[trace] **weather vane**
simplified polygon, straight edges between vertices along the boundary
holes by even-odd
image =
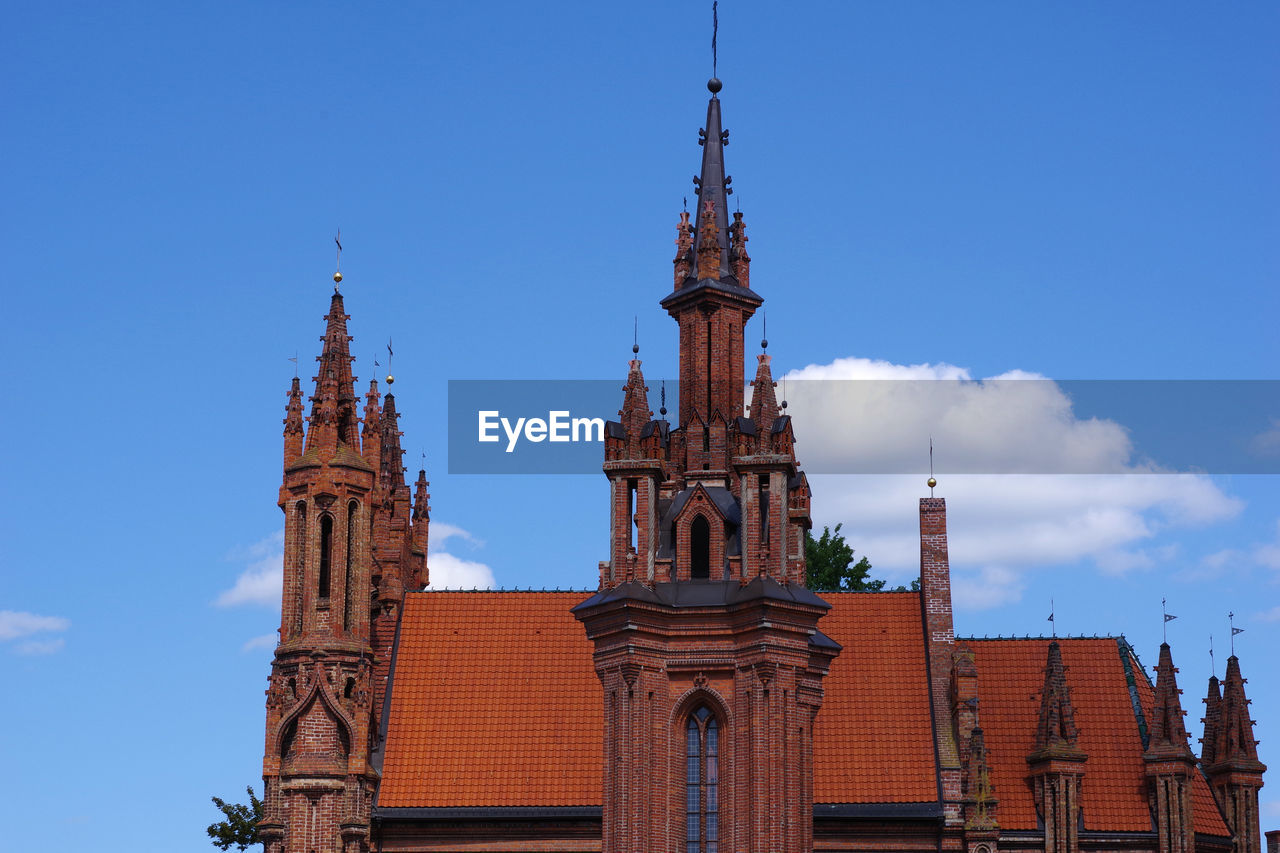
[[[1231,655],[1234,656],[1234,638],[1238,633],[1243,633],[1244,629],[1235,627],[1233,621],[1234,615],[1233,611],[1228,613],[1229,620],[1229,624],[1231,628]]]
[[[1213,638],[1212,633],[1209,637],[1209,653],[1211,661],[1211,675],[1216,677],[1216,664],[1214,656]]]
[[[338,289],[338,287],[343,278],[340,268],[340,260],[342,248],[340,240],[340,227],[335,236],[335,243],[337,247],[336,252],[336,269],[333,278],[335,285],[335,293]]]
[[[761,345],[762,351],[767,351],[768,344],[767,335],[767,311],[762,311],[762,336]]]
[[[661,391],[660,389],[661,400],[660,415],[664,417],[667,413],[666,403],[665,380],[664,378],[661,382]]]
[[[295,378],[298,378],[298,359],[297,350],[295,350],[295,355],[287,359],[294,364],[295,368]]]
[[[930,489],[930,497],[932,498],[934,494],[933,490],[936,486],[937,482],[934,476],[933,450],[932,438],[930,434],[929,441],[929,453],[930,475],[927,484]]]
[[[713,64],[713,78],[717,77],[717,59],[718,13],[718,0],[713,3],[713,33],[712,42]]]
[[[1163,632],[1163,642],[1167,642],[1167,623],[1177,618],[1175,615],[1168,614],[1166,607],[1167,599],[1162,597],[1162,604],[1163,624],[1162,628]]]
[[[395,379],[391,371],[392,367],[393,350],[392,347],[392,338],[389,336],[387,347],[388,355],[388,374],[386,378],[386,381],[389,386],[394,384]]]
[[[1056,638],[1056,629],[1055,608],[1054,599],[1051,597],[1051,611],[1048,617],[1048,620],[1051,624],[1051,633],[1054,638]]]
[[[633,346],[632,348],[633,356],[638,356],[639,349],[638,342],[638,315],[633,315]]]

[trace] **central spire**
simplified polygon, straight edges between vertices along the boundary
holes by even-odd
[[[703,148],[701,172],[694,180],[698,202],[696,207],[698,220],[694,232],[694,258],[699,259],[692,278],[694,282],[707,278],[736,281],[729,254],[729,219],[727,197],[732,194],[731,177],[725,174],[724,148],[728,143],[729,132],[722,128],[720,104],[717,94],[722,88],[722,82],[713,76],[707,85],[711,95],[708,106],[706,125],[699,132],[699,143]],[[710,235],[720,253],[718,270],[707,270],[701,260]],[[713,227],[703,229],[704,221],[709,201]]]

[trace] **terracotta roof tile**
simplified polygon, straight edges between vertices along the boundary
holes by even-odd
[[[569,609],[587,597],[583,592],[425,592],[406,595],[396,667],[379,806],[566,806],[600,804],[603,709],[600,686],[593,669],[590,642]]]
[[[818,628],[844,646],[824,683],[825,697],[814,728],[814,801],[820,803],[937,802],[938,795],[927,671],[918,593],[821,593],[833,607],[820,623]]]
[[[1081,801],[1086,830],[1153,831],[1146,791],[1142,741],[1126,677],[1126,660],[1131,670],[1144,713],[1149,714],[1154,697],[1152,687],[1130,655],[1121,651],[1116,639],[1059,639],[1079,733],[1079,745],[1087,754]],[[985,732],[998,806],[998,819],[1003,829],[1036,829],[1037,820],[1025,757],[1034,749],[1034,735],[1049,639],[961,640],[974,651],[977,666],[980,719]],[[1194,796],[1197,832],[1226,834],[1204,778],[1196,774]]]

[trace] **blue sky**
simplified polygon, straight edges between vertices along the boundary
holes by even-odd
[[[0,715],[9,772],[0,784],[0,811],[14,848],[206,851],[211,794],[232,798],[259,781],[269,634],[278,619],[271,598],[283,411],[295,351],[308,378],[330,289],[335,227],[343,231],[347,303],[361,383],[391,338],[408,465],[426,453],[433,498],[432,574],[522,587],[589,587],[608,542],[603,476],[449,476],[444,463],[448,379],[624,379],[635,316],[648,377],[675,376],[675,326],[656,305],[670,287],[675,221],[699,161],[709,61],[709,10],[695,4],[260,4],[11,5],[0,52],[6,132],[1,232],[8,325],[0,350],[12,402],[0,428],[10,450],[0,516],[0,663],[12,689]],[[751,235],[752,286],[765,297],[775,374],[983,378],[1019,370],[1056,379],[1276,379],[1280,116],[1274,52],[1280,15],[1275,5],[777,4],[725,1],[719,38],[728,167]],[[1280,504],[1275,476],[1134,475],[1132,458],[1101,478],[939,476],[949,505],[960,634],[1041,633],[1053,598],[1060,632],[1126,633],[1148,665],[1156,661],[1164,596],[1190,727],[1197,736],[1212,633],[1224,668],[1228,610],[1247,631],[1236,639],[1267,763],[1280,764],[1280,679],[1265,657],[1280,641]],[[814,520],[835,525],[895,583],[910,578],[919,477],[818,480]],[[1046,454],[1095,434],[1069,411],[1026,421]],[[1280,784],[1263,789],[1263,829],[1280,827]],[[804,460],[807,425],[797,411],[798,452]]]

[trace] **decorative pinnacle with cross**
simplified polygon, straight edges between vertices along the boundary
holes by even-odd
[[[333,278],[335,285],[335,292],[339,290],[339,285],[343,278],[340,268],[340,259],[342,248],[340,241],[340,227],[335,235],[335,243],[337,247],[336,252],[336,269]]]

